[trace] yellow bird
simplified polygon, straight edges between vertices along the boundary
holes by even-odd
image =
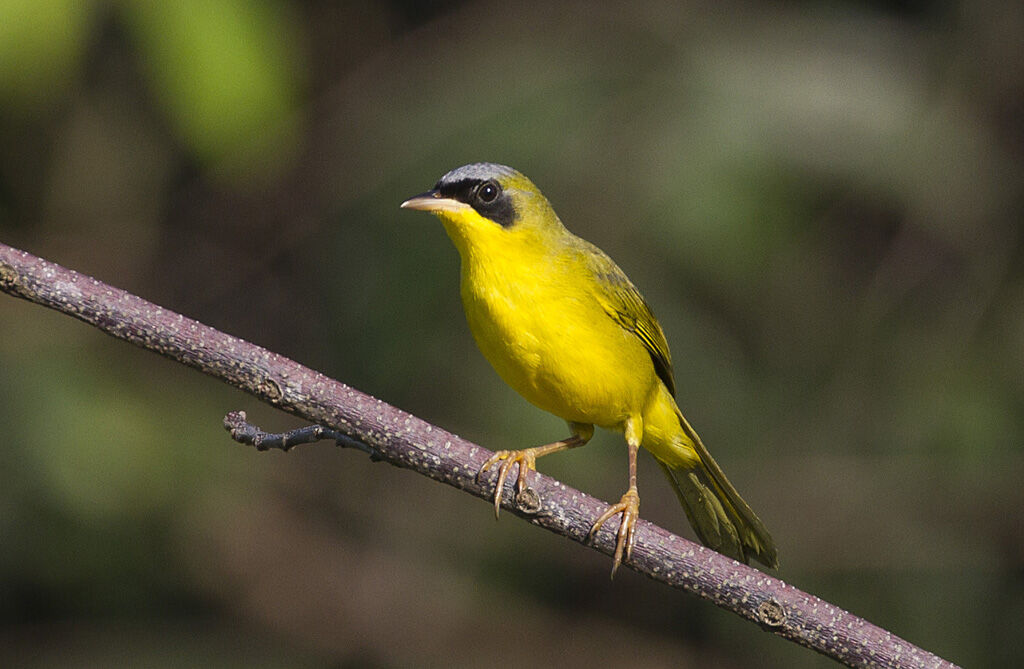
[[[517,490],[522,491],[538,457],[583,445],[592,438],[595,426],[623,433],[628,447],[628,491],[594,522],[588,538],[592,539],[606,521],[621,513],[612,573],[631,555],[639,506],[635,461],[640,445],[653,454],[671,482],[694,530],[705,545],[745,563],[751,557],[770,567],[777,567],[777,551],[766,528],[730,483],[676,405],[672,362],[663,331],[647,303],[622,270],[602,250],[569,232],[536,186],[520,172],[497,163],[472,163],[446,173],[433,189],[402,202],[402,207],[436,213],[461,256],[461,295],[467,320],[478,347],[503,380],[534,405],[567,421],[571,437],[539,447],[496,452],[482,467],[480,474],[498,464],[494,503],[498,514],[504,481],[518,463]]]

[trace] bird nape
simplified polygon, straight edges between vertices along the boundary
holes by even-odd
[[[570,437],[539,447],[496,452],[481,468],[480,474],[496,466],[495,513],[499,511],[503,486],[513,467],[518,464],[517,491],[525,490],[527,473],[534,469],[537,457],[587,444],[597,426],[624,434],[628,452],[628,488],[618,503],[612,505],[595,521],[588,537],[592,539],[608,519],[620,515],[612,573],[631,556],[639,507],[635,462],[639,446],[649,450],[663,468],[700,540],[711,548],[746,563],[751,557],[770,567],[777,567],[777,551],[767,530],[722,472],[676,404],[672,362],[665,336],[650,307],[623,271],[602,250],[567,231],[537,186],[511,167],[490,163],[473,163],[446,173],[431,190],[404,201],[401,207],[432,212],[439,217],[461,257],[461,295],[468,324],[477,345],[501,378],[531,403],[567,421]]]

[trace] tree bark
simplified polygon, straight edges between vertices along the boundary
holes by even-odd
[[[239,388],[280,409],[339,432],[369,447],[374,457],[414,471],[484,499],[493,498],[493,475],[481,480],[476,474],[492,452],[284,357],[146,301],[142,298],[0,243],[0,290],[71,315],[112,335],[195,368]],[[632,558],[622,564],[651,578],[696,595],[757,624],[764,629],[854,667],[940,668],[956,666],[842,609],[768,575],[673,534],[644,520],[638,521]],[[535,471],[524,494],[516,496],[510,480],[503,495],[503,507],[529,522],[582,543],[607,504]],[[592,547],[610,556],[614,551],[618,521],[613,519],[596,536]]]

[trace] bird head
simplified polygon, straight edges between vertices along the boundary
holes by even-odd
[[[487,245],[539,242],[549,241],[567,233],[547,200],[533,183],[525,175],[510,167],[493,163],[473,163],[454,169],[443,176],[431,190],[406,200],[400,207],[434,213],[442,220],[449,235],[461,253]]]

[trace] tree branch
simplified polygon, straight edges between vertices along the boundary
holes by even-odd
[[[318,425],[311,425],[294,429],[283,433],[268,433],[248,421],[245,411],[232,411],[225,416],[223,424],[232,438],[240,443],[253,446],[259,451],[276,449],[287,452],[298,445],[329,439],[334,440],[338,446],[355,448],[368,454],[373,461],[380,461],[382,458],[376,450],[362,442],[334,430]]]
[[[280,409],[336,431],[373,456],[488,500],[493,492],[491,479],[479,481],[476,474],[491,452],[284,357],[221,332],[128,293],[6,245],[0,244],[0,290],[71,315],[117,337],[195,368],[239,388]],[[696,595],[749,620],[778,635],[854,667],[940,668],[956,666],[862,619],[786,583],[641,520],[637,523],[635,547],[627,566],[651,578]],[[607,507],[605,503],[539,473],[531,473],[527,494],[515,497],[511,480],[504,491],[503,507],[534,524],[584,544],[592,522]],[[596,536],[593,547],[609,556],[614,552],[616,521],[612,521]],[[254,429],[246,443],[268,447],[262,440],[269,436]],[[273,446],[287,449],[287,440]],[[311,439],[315,432],[300,436]]]

